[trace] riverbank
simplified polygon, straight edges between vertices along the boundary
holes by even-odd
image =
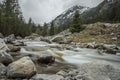
[[[15,39],[11,39],[11,41],[6,45],[2,39],[1,40],[1,44],[2,46],[0,50],[1,51],[5,50],[3,51],[7,52],[4,54],[1,52],[0,53],[2,55],[4,55],[4,59],[1,55],[1,66],[3,67],[0,67],[1,70],[4,70],[4,74],[0,75],[3,77],[0,77],[2,79],[30,79],[35,80],[39,79],[48,80],[64,80],[75,79],[80,80],[78,79],[93,80],[97,80],[96,78],[93,77],[96,77],[89,74],[93,74],[99,77],[98,80],[100,79],[100,77],[104,78],[102,80],[110,79],[117,80],[117,78],[120,79],[118,75],[120,75],[119,70],[120,64],[120,57],[114,54],[100,53],[99,54],[99,50],[96,48],[86,47],[82,48],[83,46],[80,44],[73,44],[75,43],[67,44],[61,44],[54,42],[49,43],[44,41],[38,40],[38,38],[37,36],[34,40],[32,39],[19,39],[21,40]],[[82,66],[89,71],[87,71],[88,73],[79,67],[82,67]],[[104,73],[102,74],[101,68],[104,72],[105,69],[105,73]],[[92,73],[94,72],[94,68],[97,73]],[[110,75],[107,73],[113,74],[115,75]],[[98,75],[99,72],[102,75]],[[93,70],[91,69],[92,67],[93,69]],[[89,73],[90,70],[91,73]],[[104,74],[106,75],[104,76],[103,74]],[[116,78],[113,77],[116,76]],[[4,47],[5,49],[2,48]],[[97,67],[100,66],[102,67]],[[113,71],[108,71],[111,70]],[[36,39],[37,37],[37,41]]]

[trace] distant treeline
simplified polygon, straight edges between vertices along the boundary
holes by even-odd
[[[43,26],[39,25],[37,25],[33,22],[31,18],[30,18],[28,22],[29,23],[25,22],[24,16],[23,18],[22,12],[20,8],[18,0],[4,0],[4,1],[0,3],[0,33],[1,33],[5,36],[7,36],[11,34],[16,34],[14,35],[23,37],[31,35],[32,33],[36,33],[43,36],[53,35],[58,33],[62,30],[60,30],[59,27],[54,27],[53,22],[50,23],[52,24],[46,24],[45,22]]]

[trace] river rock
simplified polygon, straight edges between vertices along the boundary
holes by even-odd
[[[0,79],[5,78],[7,69],[1,62],[0,65]]]
[[[48,43],[51,43],[49,36],[48,38],[46,37],[40,37],[40,40]]]
[[[103,48],[104,49],[106,53],[112,54],[116,54],[116,53],[118,49],[116,45],[105,45],[104,43]]]
[[[2,63],[6,65],[7,65],[13,61],[13,59],[11,55],[6,52],[6,51],[10,50],[9,49],[5,43],[1,38],[0,40],[0,63]]]
[[[36,62],[36,61],[40,63],[47,64],[52,63],[56,60],[55,59],[54,53],[50,50],[42,51],[38,52],[24,51],[24,50],[21,52],[22,56],[27,56],[31,57],[32,60]]]
[[[63,76],[67,74],[67,72],[66,72],[62,70],[58,72],[55,74]]]
[[[106,48],[106,53],[112,54],[116,54],[116,50],[112,49],[113,48],[108,48],[107,50]]]
[[[30,47],[26,46],[28,47],[23,47],[28,51],[35,51],[36,52],[41,51],[45,51],[49,49],[48,47],[38,46],[33,46],[35,47],[28,46]]]
[[[7,76],[8,78],[17,79],[15,78],[23,79],[30,78],[34,75],[35,75],[37,71],[36,68],[34,64],[30,58],[31,57],[24,57],[10,64],[9,65],[7,71]]]
[[[14,41],[13,44],[15,46],[25,46],[24,42],[20,41]]]
[[[7,65],[11,63],[12,61],[13,63],[13,59],[14,60],[12,56],[4,51],[0,51],[0,63],[4,63],[2,64]]]
[[[88,43],[86,44],[86,48],[88,48],[95,49],[99,47],[99,45],[94,42],[90,43]]]
[[[16,35],[13,34],[9,35],[9,36],[4,38],[4,41],[7,43],[13,43],[11,42],[15,41],[15,36]]]
[[[20,51],[21,48],[17,46],[9,45],[8,46],[9,50],[10,48],[10,52],[16,52]]]
[[[16,39],[21,40],[22,38],[23,37],[17,36]]]
[[[4,51],[8,51],[9,49],[7,45],[5,44],[4,40],[0,38],[0,52],[1,50]]]
[[[74,70],[69,72],[66,74],[64,79],[62,80],[119,80],[120,78],[120,69],[116,69],[114,66],[109,63],[104,61],[96,61],[94,62],[88,63],[80,65],[79,69],[78,70]]]
[[[63,77],[59,75],[55,75],[43,74],[38,74],[34,76],[30,79],[35,80],[62,80],[63,78]]]
[[[62,35],[58,35],[54,37],[53,37],[51,41],[59,43],[65,41],[65,39]]]

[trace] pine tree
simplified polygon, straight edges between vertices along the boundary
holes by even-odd
[[[76,11],[73,17],[73,19],[70,26],[70,32],[74,33],[75,32],[80,32],[82,30],[82,26],[80,25],[82,25],[81,18],[79,12],[80,11]]]
[[[48,24],[46,23],[44,23],[42,33],[43,36],[47,36],[48,34]]]
[[[52,20],[49,33],[50,37],[51,36],[55,34],[54,22]]]
[[[28,22],[28,26],[27,24],[28,27],[28,30],[29,34],[32,34],[32,19],[30,18]]]
[[[31,24],[33,27],[33,23],[27,24],[24,19],[21,11],[19,5],[18,0],[5,0],[1,3],[0,4],[0,32],[6,36],[10,35],[11,34],[16,34],[14,35],[23,37],[31,34],[32,30],[31,32],[32,28],[31,30]],[[35,24],[34,26],[36,26]]]
[[[42,35],[42,28],[39,24],[38,26],[35,33],[39,35]]]
[[[23,20],[22,17],[22,13],[21,13],[19,5],[18,0],[4,0],[2,4],[2,15],[3,13],[2,18],[3,16],[2,21],[3,21],[1,31],[2,29],[1,33],[2,31],[4,35],[15,34],[19,34],[18,31],[19,33],[18,28],[22,26],[20,26],[22,22],[23,23],[25,23],[21,21]]]

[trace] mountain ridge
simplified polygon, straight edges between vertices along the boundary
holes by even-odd
[[[67,25],[71,22],[72,18],[73,15],[76,10],[79,10],[82,18],[83,19],[85,23],[92,23],[100,21],[103,22],[101,21],[105,22],[103,21],[108,22],[113,22],[111,21],[118,22],[120,21],[120,13],[119,15],[120,11],[120,1],[118,0],[105,0],[102,2],[97,6],[93,8],[91,8],[83,6],[77,5],[72,7],[65,11],[61,14],[58,16],[53,20],[54,24],[55,27],[60,26],[69,26]]]
[[[74,6],[68,9],[58,16],[53,20],[54,24],[54,26],[61,26],[70,22],[72,18],[72,17],[76,10],[79,10],[80,13],[83,13],[84,11],[89,9],[89,7],[82,6],[78,5],[80,6],[77,5],[75,6]]]

